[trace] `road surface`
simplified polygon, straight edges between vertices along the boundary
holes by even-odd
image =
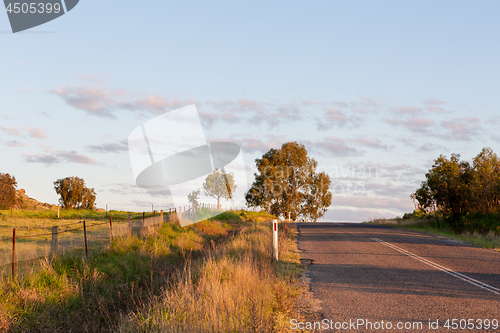
[[[323,315],[328,323],[322,322],[324,331],[355,332],[500,332],[500,253],[490,250],[478,248],[445,238],[428,234],[375,225],[351,223],[299,223],[299,248],[303,251],[302,257],[314,261],[309,267],[310,286],[315,298],[319,300]],[[294,323],[292,329],[302,322]]]

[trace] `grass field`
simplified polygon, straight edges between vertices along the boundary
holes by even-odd
[[[280,261],[272,260],[271,216],[263,213],[241,211],[224,213],[214,219],[183,228],[168,223],[141,236],[115,239],[108,250],[87,260],[76,257],[57,258],[51,263],[45,262],[40,270],[27,274],[21,279],[5,279],[0,284],[0,330],[14,331],[63,332],[75,331],[100,332],[104,331],[135,332],[167,331],[184,332],[285,332],[290,317],[294,315],[294,301],[298,289],[292,284],[303,269],[293,237],[293,230],[284,224],[280,239]]]

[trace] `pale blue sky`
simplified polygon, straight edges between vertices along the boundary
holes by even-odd
[[[334,178],[337,191],[326,219],[360,221],[375,217],[401,215],[414,207],[408,196],[419,184],[437,156],[455,152],[470,160],[486,145],[496,150],[500,140],[497,114],[500,109],[499,24],[500,2],[430,1],[271,1],[153,1],[147,2],[82,0],[74,10],[58,19],[23,33],[11,34],[7,14],[0,15],[1,60],[0,101],[0,145],[2,152],[0,171],[12,173],[30,196],[53,204],[58,200],[51,183],[58,178],[73,175],[83,177],[98,193],[97,206],[109,204],[111,208],[143,210],[151,204],[166,205],[167,199],[135,187],[124,140],[134,128],[157,114],[196,102],[209,138],[230,139],[243,146],[248,167],[269,148],[290,140],[302,141],[320,164],[330,171],[377,167],[378,177]],[[366,189],[361,193],[347,192],[344,188],[355,186]]]

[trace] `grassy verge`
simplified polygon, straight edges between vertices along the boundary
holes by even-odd
[[[297,291],[292,282],[302,271],[291,230],[285,226],[280,238],[281,252],[280,261],[274,262],[271,257],[271,226],[264,222],[269,216],[253,212],[224,213],[215,220],[205,221],[186,228],[180,228],[168,223],[144,236],[115,239],[108,251],[84,261],[80,258],[62,258],[43,265],[43,269],[26,275],[21,279],[0,281],[0,331],[83,332],[121,331],[126,332],[172,331],[182,332],[285,331],[288,321],[294,310],[293,301]]]
[[[387,225],[398,228],[427,232],[464,241],[473,245],[481,247],[500,251],[500,236],[495,232],[491,230],[487,232],[471,231],[467,231],[460,233],[458,233],[441,221],[439,227],[435,220],[423,219],[385,219],[383,220],[375,220],[373,224],[380,224]]]

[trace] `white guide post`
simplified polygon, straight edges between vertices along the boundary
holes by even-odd
[[[277,261],[278,259],[278,220],[273,220],[273,242],[274,256]]]

